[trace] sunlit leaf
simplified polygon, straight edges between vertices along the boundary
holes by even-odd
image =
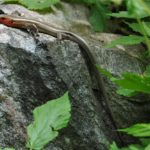
[[[43,105],[36,108],[35,109],[33,112],[34,116],[34,122],[28,126],[27,130],[28,136],[28,138],[27,147],[31,149],[39,150],[43,148],[45,144],[54,139],[58,134],[58,130],[67,126],[69,119],[71,114],[70,113],[71,108],[68,96],[68,93],[67,93],[63,96],[55,100],[50,101]]]
[[[135,16],[135,18],[143,18],[149,16],[149,15],[145,10],[145,5],[143,1],[144,0],[127,0],[127,6],[128,14],[133,15],[131,16]]]
[[[119,131],[126,132],[126,133],[136,137],[150,137],[150,124],[146,123],[148,124],[143,124],[145,123],[141,124],[136,124],[128,128],[123,129],[119,129]]]
[[[105,47],[107,48],[114,47],[114,46],[119,45],[129,45],[138,44],[142,42],[144,42],[144,37],[140,36],[132,35],[128,35],[130,36],[124,36],[117,39],[113,41]]]
[[[5,0],[5,2],[17,2],[25,6],[30,9],[37,10],[48,8],[53,5],[61,1],[59,0]]]
[[[108,18],[108,16],[106,15],[108,12],[108,10],[101,4],[96,4],[98,5],[94,5],[91,9],[90,23],[92,24],[93,30],[98,32],[106,30],[107,25],[106,22]]]
[[[113,142],[110,146],[109,150],[120,150],[117,146],[115,142]]]
[[[126,11],[121,11],[117,13],[109,13],[108,15],[113,17],[120,18],[127,18],[136,19],[134,15],[128,14],[128,12]]]
[[[148,76],[142,76],[137,74],[125,73],[122,75],[122,79],[115,80],[114,82],[121,87],[126,89],[130,89],[138,92],[150,93],[150,77]]]

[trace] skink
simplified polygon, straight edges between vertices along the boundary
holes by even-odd
[[[97,69],[95,65],[96,65],[96,62],[90,50],[88,45],[85,40],[84,40],[79,36],[71,32],[54,28],[50,26],[35,20],[23,18],[21,17],[16,17],[9,15],[0,15],[0,23],[10,27],[14,27],[17,28],[26,29],[31,26],[35,26],[38,30],[40,32],[56,37],[61,37],[61,39],[67,39],[75,42],[78,43],[81,48],[81,52],[82,52],[87,62],[87,64],[94,73],[96,79],[98,83],[98,87],[105,100],[105,106],[103,105],[110,118],[115,130],[117,129],[117,127],[112,115],[112,113],[108,103],[108,99],[103,83],[100,72]],[[119,138],[121,138],[119,134]]]

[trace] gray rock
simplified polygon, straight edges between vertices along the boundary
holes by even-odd
[[[38,42],[30,35],[26,32],[10,28],[0,25],[0,105],[0,147],[13,147],[18,150],[24,150],[27,137],[26,130],[27,125],[32,122],[32,110],[36,107],[52,99],[57,98],[64,94],[65,91],[69,91],[72,107],[72,116],[68,127],[62,130],[58,138],[56,138],[53,142],[49,143],[45,149],[58,150],[104,150],[108,149],[110,143],[113,141],[121,142],[114,127],[111,119],[104,105],[105,101],[101,94],[97,88],[96,81],[90,74],[84,58],[78,44],[70,41],[59,41],[53,37],[40,33],[38,38]],[[112,115],[118,128],[122,128],[138,122],[145,122],[149,120],[150,103],[146,95],[143,102],[143,95],[138,97],[130,98],[123,97],[116,94],[116,86],[104,77],[103,77],[107,94],[109,98],[109,106],[111,109]],[[144,65],[136,58],[123,51],[116,49],[104,49],[97,43],[91,42],[91,51],[95,57],[98,64],[107,69],[115,75],[118,76],[125,71],[130,71],[140,73],[143,71]],[[122,140],[126,143],[133,141],[129,137],[121,135]],[[86,37],[89,43],[91,38]]]
[[[42,104],[48,100],[56,98],[62,95],[65,91],[69,90],[72,103],[72,119],[68,128],[64,131],[64,135],[59,137],[60,139],[53,144],[57,146],[57,149],[61,148],[66,149],[70,148],[71,149],[106,149],[111,139],[115,137],[115,133],[111,129],[111,124],[109,125],[110,131],[105,129],[105,122],[104,118],[106,117],[105,113],[103,109],[96,99],[92,90],[92,85],[87,67],[77,44],[69,41],[57,41],[52,37],[40,33],[39,42],[36,44],[33,38],[26,33],[18,30],[5,27],[1,24],[0,29],[1,38],[0,40],[1,66],[1,95],[2,99],[1,108],[2,119],[1,123],[3,127],[1,131],[1,146],[4,147],[11,145],[17,149],[21,149],[25,145],[20,142],[25,142],[26,134],[25,130],[26,126],[32,119],[32,110],[37,106]],[[108,135],[112,132],[110,137]],[[105,119],[109,121],[109,118]],[[10,124],[6,123],[10,121]]]

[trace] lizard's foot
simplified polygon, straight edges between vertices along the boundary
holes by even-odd
[[[33,36],[33,37],[37,44],[39,41],[37,37],[39,36],[38,32],[39,34],[37,26],[34,24],[30,25],[26,25],[27,32],[32,36]]]

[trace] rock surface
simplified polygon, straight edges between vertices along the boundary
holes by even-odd
[[[37,43],[32,36],[26,32],[16,29],[9,28],[2,25],[0,25],[0,103],[0,147],[13,147],[17,150],[25,149],[25,141],[27,137],[26,132],[26,127],[32,120],[32,111],[35,107],[40,105],[49,100],[60,97],[65,91],[69,91],[72,107],[72,117],[69,126],[65,129],[62,130],[60,136],[48,145],[45,149],[58,150],[107,150],[111,142],[115,140],[120,144],[120,140],[115,130],[111,120],[106,110],[102,105],[103,97],[96,87],[96,81],[91,77],[81,50],[77,44],[70,41],[59,41],[53,37],[40,33],[38,39]],[[116,87],[103,77],[105,82],[107,93],[109,97],[109,103],[113,116],[118,128],[126,127],[134,123],[148,121],[150,109],[150,101],[146,101],[146,96],[143,102],[143,97],[128,98],[117,95],[115,91]],[[99,42],[99,38],[92,40],[90,36],[86,38],[90,45],[91,51],[95,57],[98,64],[105,68],[118,77],[123,71],[130,71],[140,73],[143,71],[144,65],[135,57],[133,57],[124,51],[117,49],[105,49],[100,46]],[[7,12],[11,12],[12,5],[3,5],[0,7]],[[132,140],[127,137],[122,135],[122,139],[127,143]],[[13,10],[19,7],[21,11],[26,9],[13,5]],[[73,7],[67,5],[69,10]],[[86,35],[86,31],[82,34]],[[55,23],[58,24],[57,20]]]

